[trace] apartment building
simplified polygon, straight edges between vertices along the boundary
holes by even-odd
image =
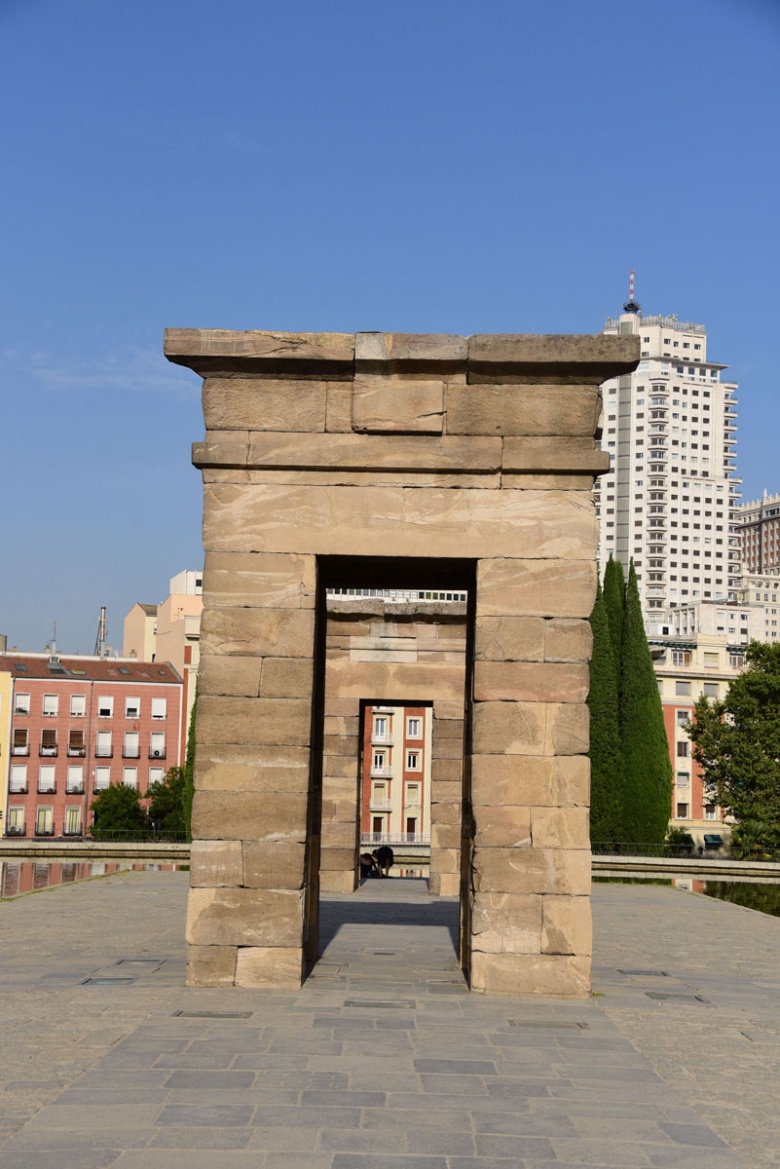
[[[145,794],[151,782],[162,779],[167,769],[181,763],[182,680],[169,663],[142,663],[133,659],[12,653],[0,653],[0,674],[10,688],[9,751],[0,761],[6,803],[2,833],[7,836],[66,837],[82,835],[92,822],[90,804],[96,793],[112,784],[124,783]]]
[[[739,481],[735,474],[737,385],[722,378],[725,366],[708,358],[705,325],[677,320],[675,316],[642,316],[640,306],[631,299],[618,319],[607,319],[605,334],[638,334],[641,340],[641,359],[636,372],[604,383],[600,446],[610,454],[610,470],[599,479],[594,494],[600,525],[599,559],[603,568],[611,554],[627,569],[631,558],[635,564],[642,607],[648,625],[668,609],[700,600],[733,598],[739,585],[739,539],[734,530]]]
[[[364,844],[430,844],[432,705],[376,705],[364,707],[361,800],[361,839]]]
[[[769,495],[765,492],[763,498],[757,501],[738,504],[735,515],[736,531],[740,541],[740,549],[743,572],[749,574],[780,574],[780,494]]]

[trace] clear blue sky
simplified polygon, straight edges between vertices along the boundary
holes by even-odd
[[[778,209],[780,185],[780,5],[774,0],[592,0],[87,0],[0,0],[0,67],[3,252],[0,296],[3,491],[0,495],[0,630],[22,649],[42,650],[56,618],[61,649],[91,653],[101,603],[108,605],[111,640],[121,647],[121,619],[136,600],[160,602],[174,572],[200,565],[200,480],[189,464],[189,443],[202,437],[198,378],[161,357],[163,327],[480,332],[598,332],[627,296],[627,270],[634,265],[642,308],[706,323],[711,357],[727,363],[740,385],[739,465],[746,499],[780,489],[778,365]]]

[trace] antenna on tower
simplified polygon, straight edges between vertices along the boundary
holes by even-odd
[[[102,659],[106,657],[108,648],[107,643],[107,629],[106,606],[101,606],[100,616],[94,651],[94,655]]]
[[[624,312],[632,314],[639,314],[641,311],[641,305],[635,299],[635,271],[632,267],[630,271],[629,282],[629,299],[623,306]]]

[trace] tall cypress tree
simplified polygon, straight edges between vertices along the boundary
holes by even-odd
[[[615,668],[619,675],[620,668],[623,624],[625,603],[625,580],[622,563],[610,556],[604,575],[603,593],[615,661]]]
[[[644,628],[635,571],[632,559],[630,567],[624,614],[619,691],[620,737],[624,768],[627,840],[636,843],[661,843],[665,839],[671,808],[672,769],[660,695]]]
[[[590,667],[590,687],[588,699],[590,714],[591,801],[590,814],[590,835],[593,842],[608,843],[626,840],[623,812],[622,788],[623,774],[618,715],[618,678],[604,597],[599,583],[590,622],[593,634],[593,646]]]

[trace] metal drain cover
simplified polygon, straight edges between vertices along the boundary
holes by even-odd
[[[554,1029],[577,1030],[589,1030],[589,1024],[582,1022],[554,1022],[528,1021],[516,1019],[508,1019],[509,1026],[544,1030]]]
[[[125,957],[117,960],[116,965],[137,965],[142,966],[151,965],[158,966],[163,964],[167,960],[163,958],[140,957]]]
[[[137,978],[133,976],[127,977],[90,977],[82,981],[81,985],[112,986],[128,985],[136,982]]]
[[[627,976],[656,977],[669,977],[668,972],[662,970],[640,969],[618,969],[617,973]]]
[[[646,996],[654,1000],[661,1001],[681,1001],[707,1003],[709,1001],[699,995],[680,993],[645,992]]]
[[[253,1012],[249,1011],[237,1012],[222,1012],[203,1010],[177,1010],[172,1013],[172,1017],[190,1018],[197,1019],[218,1019],[222,1020],[239,1019],[247,1019],[252,1017]]]
[[[417,1006],[414,1000],[345,1000],[344,1007],[353,1007],[375,1009],[396,1009],[400,1008],[413,1009]]]

